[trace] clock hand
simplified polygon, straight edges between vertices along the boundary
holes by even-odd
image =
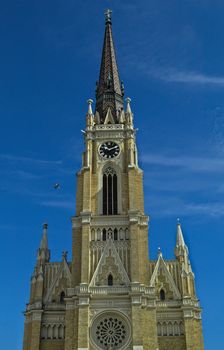
[[[108,149],[110,150],[114,150],[112,149],[118,148],[117,144],[116,146],[114,146],[110,148]]]

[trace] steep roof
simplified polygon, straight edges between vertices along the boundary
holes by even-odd
[[[112,33],[111,11],[107,10],[105,14],[106,16],[106,22],[104,40],[102,55],[100,71],[99,80],[97,84],[96,95],[96,110],[100,116],[101,123],[103,123],[107,113],[109,106],[115,120],[117,122],[119,111],[123,109],[123,93],[120,81],[119,76],[114,45]]]

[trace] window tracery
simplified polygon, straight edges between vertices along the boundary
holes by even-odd
[[[52,340],[59,339],[64,339],[65,335],[65,328],[64,324],[42,324],[41,331],[41,339],[54,339]]]
[[[104,171],[103,176],[103,215],[117,215],[118,213],[117,192],[117,175],[115,171],[112,167],[109,167]]]
[[[162,321],[157,323],[157,332],[158,336],[179,336],[184,335],[184,331],[183,322],[181,321]]]

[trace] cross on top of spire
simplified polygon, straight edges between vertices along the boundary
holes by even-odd
[[[106,24],[109,23],[111,23],[111,18],[112,10],[108,9],[105,11],[105,18]]]

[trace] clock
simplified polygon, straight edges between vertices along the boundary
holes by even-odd
[[[100,156],[106,159],[110,159],[118,156],[119,152],[120,152],[120,148],[118,144],[112,141],[107,141],[100,145],[99,150],[99,152]]]

